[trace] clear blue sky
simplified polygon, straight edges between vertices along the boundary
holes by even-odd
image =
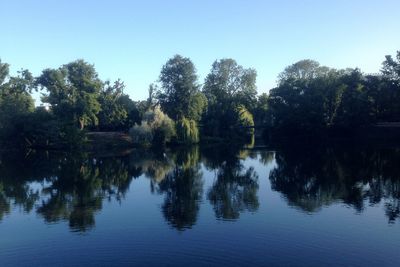
[[[21,68],[27,68],[37,75],[46,67],[54,68],[79,58],[94,64],[102,80],[121,78],[127,85],[127,91],[134,100],[146,98],[148,85],[157,80],[162,65],[175,53],[192,58],[202,83],[214,60],[228,57],[236,59],[239,64],[257,69],[258,75],[257,84],[259,93],[268,91],[275,83],[277,75],[284,67],[302,59],[310,58],[328,66],[338,68],[359,67],[366,72],[378,72],[385,54],[393,54],[400,49],[400,0],[354,0],[308,1],[294,0],[290,1],[244,0],[181,0],[104,1],[72,0],[43,0],[37,1],[5,0],[0,2],[0,58],[11,65],[12,73]]]

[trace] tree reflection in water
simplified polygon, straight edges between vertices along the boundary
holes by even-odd
[[[315,212],[326,206],[336,202],[342,202],[354,208],[359,212],[363,211],[367,204],[374,205],[383,202],[389,222],[393,223],[400,215],[400,164],[400,149],[375,149],[355,147],[350,146],[333,148],[327,147],[307,147],[291,146],[290,149],[280,149],[276,154],[277,167],[271,171],[270,178],[272,189],[281,192],[286,198],[290,205],[297,207],[306,212]]]
[[[62,220],[68,220],[72,231],[86,231],[95,225],[94,214],[102,209],[102,204],[104,199],[122,201],[133,176],[128,173],[128,162],[123,158],[111,158],[97,159],[84,154],[58,154],[38,153],[34,155],[18,154],[2,156],[0,168],[1,173],[0,184],[1,217],[10,210],[10,205],[23,207],[25,212],[30,212],[34,207],[38,215],[42,216],[46,222],[53,223]]]
[[[210,170],[214,170],[216,175],[215,181],[212,187],[208,192],[207,196],[210,202],[214,206],[214,210],[217,218],[227,219],[230,220],[239,218],[241,212],[248,211],[255,211],[258,209],[259,203],[257,195],[258,187],[258,176],[253,167],[245,168],[241,160],[250,156],[247,150],[237,150],[227,147],[221,148],[209,148],[204,150],[204,154],[207,158],[206,165]]]
[[[165,218],[171,225],[179,230],[190,228],[196,223],[203,191],[203,182],[202,177],[203,175],[200,168],[199,155],[199,151],[198,147],[193,147],[190,149],[177,151],[174,155],[174,159],[175,165],[171,171],[157,184],[157,192],[164,195],[164,202],[162,206],[162,211]]]
[[[242,149],[229,146],[195,146],[187,149],[137,151],[125,156],[100,157],[82,153],[69,154],[41,152],[19,153],[0,153],[0,222],[17,207],[24,213],[36,212],[47,223],[68,221],[71,231],[83,232],[95,227],[95,217],[102,209],[104,201],[123,201],[133,179],[142,176],[150,178],[150,192],[163,196],[161,212],[170,226],[179,230],[191,228],[196,224],[204,192],[206,198],[212,206],[216,217],[227,220],[237,220],[243,212],[257,212],[259,205],[258,193],[259,179],[255,169],[244,164],[245,159],[258,159],[261,164],[266,165],[276,161],[269,177],[272,189],[281,193],[290,205],[309,213],[315,212],[333,203],[345,203],[361,213],[368,205],[382,205],[389,222],[394,223],[400,216],[400,149],[372,149],[347,146],[334,148],[315,146],[300,147],[296,146],[286,146],[276,152],[264,151],[256,151],[250,148]],[[203,169],[215,174],[211,187],[204,190]]]

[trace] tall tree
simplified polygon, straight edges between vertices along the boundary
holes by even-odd
[[[0,62],[0,136],[4,141],[6,140],[9,144],[13,141],[21,141],[19,137],[23,136],[23,132],[22,130],[23,126],[26,122],[26,116],[34,111],[34,101],[30,93],[33,86],[33,75],[27,70],[23,70],[19,71],[17,76],[14,77],[9,75],[9,65]]]
[[[236,61],[232,59],[222,59],[214,62],[212,66],[211,71],[206,78],[205,83],[203,88],[203,92],[206,96],[210,107],[215,107],[219,109],[229,109],[238,105],[244,105],[247,109],[252,110],[256,102],[256,98],[257,92],[255,83],[257,74],[254,69],[244,69],[242,66],[238,65]]]
[[[330,69],[324,66],[320,66],[319,62],[313,60],[307,59],[303,60],[301,60],[289,66],[287,66],[283,72],[278,75],[279,82],[283,82],[289,80],[289,79],[300,80],[308,80],[319,77],[330,70]]]
[[[105,130],[120,130],[124,128],[128,117],[128,113],[124,106],[118,100],[123,96],[123,90],[125,86],[123,82],[118,80],[112,84],[108,81],[106,81],[100,93],[98,100],[101,106],[101,109],[97,116],[99,121],[99,128]]]
[[[392,56],[388,55],[385,60],[382,64],[382,68],[381,70],[383,75],[384,89],[385,94],[388,98],[389,101],[385,102],[385,106],[387,110],[385,111],[386,115],[386,120],[395,121],[400,121],[400,77],[400,51],[398,51],[396,56],[394,59]]]
[[[161,89],[158,93],[157,97],[163,111],[167,113],[172,119],[177,120],[183,117],[190,118],[190,110],[192,99],[199,91],[199,86],[197,82],[197,77],[196,70],[192,61],[188,58],[183,57],[179,55],[175,55],[173,58],[169,59],[165,65],[162,68],[160,76]]]
[[[386,78],[399,86],[400,86],[400,51],[397,51],[397,54],[394,60],[393,57],[389,55],[387,55],[385,60],[382,64],[382,72],[385,78]]]
[[[229,136],[236,138],[240,135],[238,130],[232,130],[241,121],[240,116],[239,107],[244,108],[244,110],[252,112],[255,108],[257,100],[256,96],[257,94],[255,82],[256,82],[256,71],[252,69],[245,69],[232,59],[222,59],[215,61],[212,65],[211,72],[207,75],[203,88],[203,92],[207,98],[208,104],[206,115],[203,121],[203,133],[210,136],[223,137],[225,138]]]
[[[51,108],[56,115],[64,120],[76,123],[81,130],[86,126],[91,124],[96,125],[98,121],[97,115],[100,110],[100,105],[98,101],[99,92],[102,87],[102,83],[94,67],[83,60],[76,60],[57,69],[46,69],[37,79],[37,84],[46,89],[47,91],[42,100],[45,103],[50,104]]]

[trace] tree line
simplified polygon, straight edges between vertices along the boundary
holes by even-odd
[[[312,135],[330,132],[348,133],[359,128],[383,122],[400,122],[400,50],[395,57],[387,55],[378,74],[364,74],[358,69],[335,69],[324,66],[313,60],[302,60],[287,67],[278,76],[277,86],[266,93],[258,95],[256,85],[257,71],[251,68],[245,68],[232,59],[216,60],[201,86],[194,64],[189,58],[177,55],[168,60],[162,68],[157,83],[149,85],[147,101],[134,101],[124,92],[125,86],[122,81],[103,81],[99,78],[94,66],[82,60],[77,60],[54,69],[45,69],[38,77],[34,77],[28,70],[20,70],[16,76],[9,75],[9,64],[0,62],[0,140],[8,144],[47,146],[58,144],[62,146],[81,144],[85,139],[85,131],[122,131],[129,132],[135,142],[141,144],[192,143],[223,140],[248,141],[254,133],[254,128],[262,129],[266,135]],[[44,105],[35,108],[32,94],[35,90],[42,93],[41,101]]]

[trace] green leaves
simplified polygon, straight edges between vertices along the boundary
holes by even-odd
[[[182,117],[191,117],[191,115],[197,116],[200,111],[191,112],[191,105],[193,102],[192,98],[199,92],[199,87],[197,83],[197,74],[194,65],[189,58],[185,58],[179,55],[177,55],[168,60],[166,64],[162,68],[160,76],[161,89],[158,93],[157,98],[162,109],[165,112],[172,118],[176,120]]]
[[[45,69],[42,74],[37,80],[37,84],[48,91],[42,99],[43,103],[48,103],[51,107],[54,114],[63,120],[75,122],[81,130],[88,125],[97,125],[98,121],[97,115],[101,109],[98,100],[99,92],[103,85],[96,72],[93,65],[91,65],[82,60],[78,60],[65,65],[57,69]]]

